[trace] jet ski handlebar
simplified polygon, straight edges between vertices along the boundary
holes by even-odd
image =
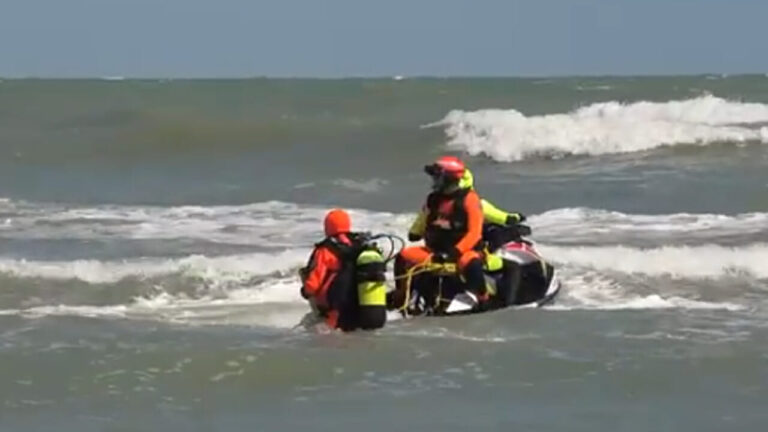
[[[494,251],[507,243],[515,241],[521,241],[525,237],[530,235],[532,231],[528,225],[519,224],[509,225],[487,224],[483,228],[483,238],[489,250]]]
[[[531,235],[532,231],[530,227],[530,226],[523,224],[517,224],[513,226],[516,230],[518,235],[522,237],[528,236]]]

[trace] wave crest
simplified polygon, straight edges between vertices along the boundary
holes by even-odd
[[[721,277],[747,275],[755,278],[764,279],[768,278],[768,269],[765,265],[768,260],[768,244],[753,244],[739,247],[725,247],[717,245],[690,246],[668,246],[646,249],[623,246],[605,246],[565,247],[541,245],[540,251],[554,262],[572,266],[584,267],[600,271],[642,275],[654,277],[664,276],[679,279],[713,279]]]
[[[299,267],[306,259],[310,249],[294,249],[276,253],[257,253],[227,256],[210,257],[195,255],[174,259],[170,258],[138,259],[115,261],[87,260],[63,261],[31,261],[20,259],[0,259],[0,273],[19,278],[38,278],[52,280],[78,280],[88,283],[96,284],[115,283],[128,278],[144,279],[176,274],[197,278],[215,283],[230,282],[245,282],[255,277],[269,275],[276,272],[285,272]]]
[[[693,99],[663,102],[650,102],[644,101],[626,104],[614,101],[589,105],[564,114],[554,114],[529,117],[516,110],[487,109],[476,111],[452,110],[441,120],[424,127],[445,127],[449,147],[476,155],[484,155],[499,161],[517,161],[534,156],[595,155],[637,152],[665,146],[684,145],[706,145],[718,142],[768,142],[768,104],[735,102],[708,95]]]

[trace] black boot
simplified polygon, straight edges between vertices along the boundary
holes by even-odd
[[[467,289],[478,297],[478,300],[484,299],[486,295],[485,279],[483,269],[483,262],[479,259],[474,259],[464,268],[464,274],[467,284]]]
[[[398,254],[395,259],[394,266],[395,290],[391,292],[387,293],[387,310],[393,310],[402,307],[405,300],[406,283],[407,283],[404,276],[407,270],[406,261]]]

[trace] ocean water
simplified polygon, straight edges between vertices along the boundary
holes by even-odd
[[[378,430],[759,431],[768,428],[768,299],[768,76],[638,78],[245,80],[0,80],[0,431],[105,431]],[[537,310],[507,310],[469,317],[393,320],[380,332],[346,334],[300,325],[309,308],[299,295],[296,272],[321,234],[325,211],[338,205],[351,210],[354,228],[403,235],[430,187],[421,167],[441,154],[460,154],[474,171],[478,192],[498,206],[527,214],[541,253],[559,269],[564,287],[555,304]]]

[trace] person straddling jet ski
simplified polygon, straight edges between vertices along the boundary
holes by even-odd
[[[397,288],[390,296],[388,302],[390,307],[397,307],[402,301],[404,288],[403,274],[412,266],[429,259],[445,260],[457,258],[475,302],[484,302],[491,294],[487,289],[483,269],[497,282],[493,285],[513,288],[519,278],[519,269],[512,263],[508,263],[493,253],[501,245],[496,242],[489,242],[495,246],[481,253],[483,246],[489,243],[484,237],[487,235],[498,239],[500,233],[509,231],[504,227],[512,227],[525,220],[525,216],[520,213],[508,213],[501,210],[488,201],[480,198],[474,190],[473,176],[470,170],[465,167],[462,161],[454,157],[443,157],[431,165],[426,166],[425,170],[433,179],[433,193],[429,195],[427,202],[410,228],[408,237],[411,242],[425,239],[426,247],[414,247],[405,249],[395,262],[395,273]],[[442,238],[453,239],[461,233],[466,233],[463,239],[470,238],[472,245],[466,255],[460,255],[457,247],[451,255],[451,247],[446,254]],[[481,235],[478,239],[475,231],[470,234],[469,213],[480,206],[481,226]],[[510,304],[515,294],[506,288],[495,294],[503,303]],[[440,212],[442,208],[449,210],[449,215],[442,217],[449,223],[441,222]],[[461,257],[465,257],[465,265],[461,265]],[[467,195],[470,201],[467,209]]]
[[[514,303],[517,289],[520,283],[520,269],[517,263],[503,259],[496,253],[501,246],[507,242],[519,239],[520,235],[527,235],[530,231],[526,228],[518,225],[526,220],[526,216],[518,212],[506,212],[500,209],[485,199],[481,199],[484,221],[483,227],[484,263],[486,274],[492,278],[495,294],[502,307],[508,306]],[[460,182],[460,188],[474,189],[474,179],[471,171],[467,168]]]
[[[301,295],[308,300],[314,312],[324,319],[328,326],[346,331],[361,329],[369,330],[382,328],[386,322],[385,261],[377,247],[369,242],[364,234],[352,232],[350,217],[344,210],[333,209],[326,216],[324,222],[325,239],[316,244],[308,263],[300,272],[302,282]]]
[[[397,255],[394,266],[396,285],[396,289],[389,297],[389,306],[395,308],[403,304],[407,283],[404,276],[410,268],[429,262],[452,262],[458,264],[459,271],[464,276],[468,292],[476,303],[487,300],[489,295],[486,291],[482,257],[480,253],[482,249],[483,214],[480,199],[472,188],[461,188],[459,184],[466,171],[464,163],[458,158],[451,156],[445,156],[438,159],[432,164],[425,166],[425,171],[432,179],[432,192],[428,196],[420,214],[409,233],[409,241],[418,241],[423,237],[425,245],[405,248]]]
[[[521,213],[513,212],[506,212],[498,208],[487,200],[481,198],[481,203],[484,219],[484,224],[490,224],[504,226],[512,226],[520,223],[526,220],[526,216]],[[469,169],[465,167],[465,171],[459,183],[459,187],[462,189],[474,189],[474,179],[473,175]],[[411,228],[412,233],[418,221],[418,219]]]

